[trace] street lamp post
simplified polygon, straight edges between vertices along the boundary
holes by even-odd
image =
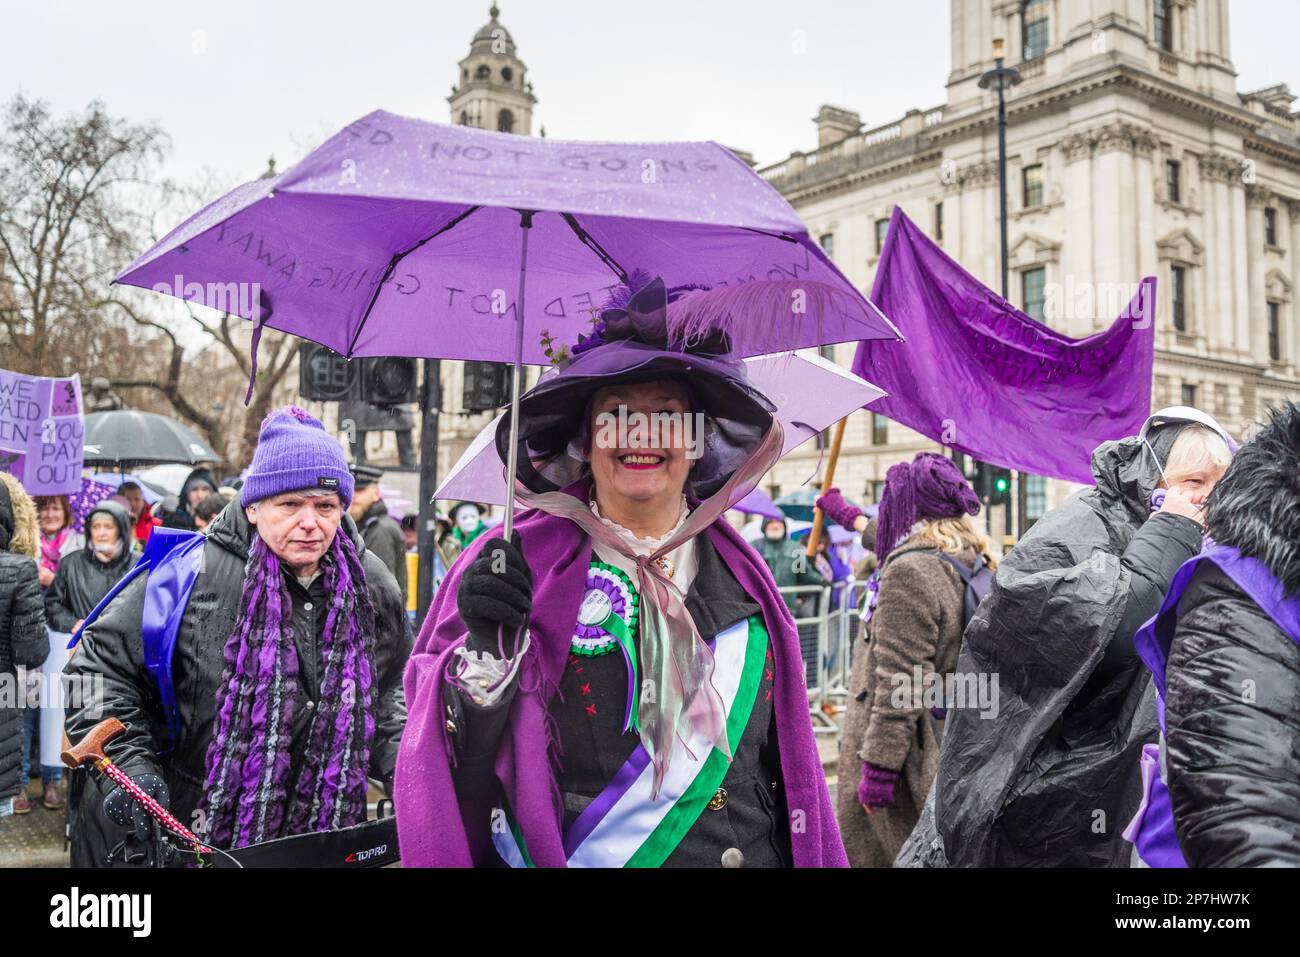
[[[1015,68],[1004,65],[1004,41],[1000,38],[994,40],[995,67],[982,74],[978,82],[981,89],[996,89],[998,108],[997,120],[1000,209],[1000,240],[1001,294],[1004,300],[1009,301],[1009,274],[1007,197],[1006,128],[1005,90],[1021,82],[1021,76]],[[1014,476],[1016,501],[1020,516],[1020,526],[1024,527],[1024,479],[1016,472]],[[1012,509],[1009,500],[1006,505],[1005,534],[1009,537],[1012,533]]]

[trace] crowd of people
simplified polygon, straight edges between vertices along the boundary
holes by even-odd
[[[409,614],[419,522],[389,513],[375,466],[348,463],[341,444],[309,413],[291,406],[266,417],[251,466],[225,484],[196,468],[174,502],[150,509],[132,481],[76,519],[64,497],[31,499],[12,476],[0,474],[0,672],[39,669],[57,645],[75,642],[64,673],[103,689],[68,709],[67,736],[76,743],[108,716],[127,725],[107,753],[152,799],[218,849],[361,824],[375,792],[392,796],[406,866],[1195,866],[1300,865],[1300,404],[1279,407],[1242,448],[1212,416],[1182,406],[1154,413],[1139,434],[1104,443],[1092,455],[1093,483],[1046,512],[1007,554],[996,555],[978,523],[982,504],[953,460],[928,451],[891,467],[871,515],[832,488],[816,501],[826,518],[857,537],[853,549],[806,548],[777,517],[748,542],[726,512],[780,457],[783,427],[721,334],[669,349],[664,334],[679,293],[656,279],[607,305],[595,336],[519,400],[518,512],[508,539],[480,505],[464,501],[437,518],[432,605],[414,635]],[[865,580],[856,619],[833,802],[809,721],[807,622],[855,575]],[[86,867],[146,861],[152,819],[120,785],[96,777],[77,795],[71,862]],[[29,813],[28,777],[40,773],[45,808],[63,808],[60,767],[33,764],[34,709],[0,705],[0,814]],[[598,417],[616,410],[705,417],[701,455],[669,442],[596,441]],[[144,624],[157,607],[179,609],[161,626]]]

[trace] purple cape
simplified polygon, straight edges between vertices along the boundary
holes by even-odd
[[[494,767],[532,860],[539,867],[566,866],[558,789],[549,759],[548,710],[550,695],[562,676],[591,558],[590,539],[572,522],[535,510],[520,513],[516,524],[534,580],[534,602],[530,627],[531,645]],[[490,805],[483,801],[458,801],[451,778],[451,745],[445,727],[441,688],[455,648],[463,644],[466,632],[457,612],[455,597],[462,571],[492,539],[500,538],[500,527],[481,535],[457,561],[436,594],[407,665],[404,682],[408,719],[398,752],[394,790],[401,853],[404,866],[472,866],[489,862],[495,853],[490,842]],[[721,519],[704,531],[742,587],[761,606],[776,666],[774,697],[782,778],[791,815],[791,838],[794,864],[799,867],[847,867],[847,861],[832,809],[809,718],[802,657],[794,623],[765,564],[725,520]]]

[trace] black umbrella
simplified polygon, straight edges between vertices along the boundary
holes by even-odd
[[[193,464],[218,461],[221,457],[186,425],[165,416],[133,410],[121,410],[88,414],[85,418],[84,464],[122,469],[142,465],[170,463]]]

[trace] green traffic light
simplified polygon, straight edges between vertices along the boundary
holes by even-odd
[[[998,492],[1005,492],[1008,488],[1009,484],[1007,479],[999,477],[995,482],[995,486]]]

